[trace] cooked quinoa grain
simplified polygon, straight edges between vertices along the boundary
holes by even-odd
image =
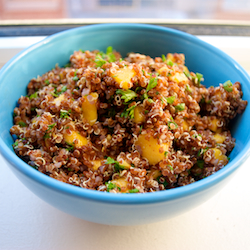
[[[15,139],[13,147],[17,155],[37,170],[60,181],[84,188],[115,193],[139,193],[159,191],[186,185],[211,175],[225,166],[229,160],[228,156],[234,147],[235,141],[228,128],[230,120],[244,111],[248,101],[243,101],[240,82],[232,83],[228,81],[216,87],[205,88],[201,83],[203,79],[202,74],[190,72],[185,65],[185,58],[183,54],[169,54],[154,58],[136,53],[130,53],[124,60],[119,53],[108,47],[106,52],[94,51],[76,51],[70,58],[70,63],[65,67],[61,68],[57,65],[50,71],[31,80],[28,85],[28,95],[19,97],[18,105],[14,110],[14,126],[9,130]]]

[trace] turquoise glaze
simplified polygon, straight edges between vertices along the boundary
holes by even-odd
[[[53,206],[65,212],[88,221],[112,225],[134,225],[155,222],[173,217],[189,210],[204,202],[218,192],[232,176],[235,171],[249,156],[249,146],[250,130],[248,129],[250,113],[249,105],[243,115],[239,116],[233,121],[232,128],[233,135],[236,139],[236,146],[230,155],[230,161],[227,166],[213,175],[195,183],[175,189],[153,193],[139,194],[114,194],[88,190],[66,184],[51,178],[35,170],[16,156],[12,148],[13,140],[8,131],[12,125],[12,113],[19,97],[26,94],[26,87],[30,79],[44,73],[54,67],[57,62],[61,66],[66,64],[74,50],[92,50],[96,49],[105,50],[107,46],[112,46],[124,56],[129,51],[144,53],[154,57],[171,52],[185,53],[186,59],[186,64],[191,71],[203,73],[206,86],[217,85],[229,79],[233,82],[237,81],[241,82],[244,94],[243,99],[250,101],[250,78],[241,66],[223,52],[202,41],[191,35],[171,29],[151,25],[133,24],[102,24],[76,28],[53,35],[21,52],[5,65],[0,73],[0,151],[17,177],[33,192],[42,199]]]

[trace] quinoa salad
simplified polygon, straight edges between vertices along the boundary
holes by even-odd
[[[230,160],[228,156],[236,144],[229,130],[229,123],[237,115],[243,112],[247,104],[242,98],[241,84],[237,82],[233,83],[227,78],[224,83],[210,83],[218,86],[206,88],[202,83],[203,79],[202,73],[192,72],[185,66],[185,58],[183,54],[171,53],[154,58],[137,53],[130,53],[124,58],[110,46],[106,51],[75,51],[70,57],[69,63],[63,67],[56,66],[48,72],[31,80],[27,88],[27,96],[21,96],[13,113],[14,125],[9,129],[15,141],[13,145],[15,153],[32,167],[57,180],[82,188],[115,193],[142,193],[159,191],[187,185],[211,175],[225,166]]]

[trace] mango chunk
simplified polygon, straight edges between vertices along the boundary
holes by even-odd
[[[98,99],[98,94],[96,93],[92,93],[88,95],[83,97],[84,99],[83,103],[82,104],[82,110],[83,118],[85,118],[90,125],[92,125],[96,123],[98,117],[96,104]]]
[[[174,81],[178,83],[183,82],[188,83],[189,81],[185,74],[184,73],[180,73],[179,72],[175,73],[173,76],[169,76],[169,80]]]
[[[93,166],[92,169],[95,170],[96,170],[101,166],[102,162],[101,160],[94,160],[90,162],[94,165]]]
[[[125,193],[129,192],[128,183],[128,182],[124,177],[120,177],[120,178],[113,180],[112,179],[112,183],[116,184],[115,185],[121,189],[120,191],[123,193]]]
[[[125,169],[129,169],[131,166],[127,161],[123,160],[121,164]]]
[[[134,110],[134,122],[137,123],[141,123],[145,121],[145,116],[143,112],[144,110],[142,106],[136,106]]]
[[[149,135],[145,134],[140,134],[137,141],[136,142],[136,146],[139,146],[142,156],[143,157],[147,159],[150,165],[154,165],[164,159],[165,155],[165,151],[168,151],[169,146],[167,143],[159,144],[158,143],[157,139],[153,138],[152,136],[148,138],[145,138]]]
[[[166,66],[164,66],[156,71],[160,74],[164,74],[164,75],[170,71],[170,69]]]
[[[64,94],[59,95],[57,98],[56,97],[53,101],[53,102],[56,106],[60,106],[62,99],[63,101],[65,97]]]
[[[223,135],[219,133],[215,133],[213,136],[213,137],[216,142],[217,143],[221,144],[222,143],[225,141],[226,137]]]
[[[159,170],[153,170],[151,174],[153,178],[153,179],[157,179],[158,177],[162,175],[161,171]]]
[[[218,128],[218,126],[219,120],[216,118],[212,118],[211,117],[210,122],[208,126],[208,127],[211,131],[220,133],[221,132],[221,128]]]
[[[228,159],[227,156],[222,154],[221,150],[216,148],[212,148],[213,152],[214,150],[214,155],[216,159],[224,165],[226,165],[228,163]]]
[[[79,148],[83,146],[87,145],[88,141],[87,139],[78,132],[74,130],[69,130],[69,133],[65,131],[65,133],[63,135],[64,139],[68,144],[72,144],[73,145],[77,148]]]
[[[184,120],[182,123],[183,130],[185,131],[189,131],[190,129],[189,130],[189,125],[187,121]]]
[[[125,89],[129,89],[129,83],[131,83],[132,76],[133,78],[136,74],[133,68],[129,67],[123,67],[125,68],[121,68],[118,70],[112,76],[117,83],[120,84],[120,88]]]

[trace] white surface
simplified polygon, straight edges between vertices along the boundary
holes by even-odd
[[[250,239],[249,235],[250,225],[250,201],[249,197],[250,185],[249,179],[250,173],[250,159],[240,168],[231,182],[219,193],[204,204],[185,214],[167,221],[147,225],[124,227],[100,225],[78,219],[57,210],[38,198],[17,179],[9,169],[0,154],[0,250],[7,250],[65,250],[71,249],[102,250],[125,250],[129,249],[136,250],[201,250],[246,250],[250,249]],[[249,72],[250,56],[250,43],[247,42],[250,38],[241,38],[209,37],[200,37],[203,39],[222,49],[232,56]],[[10,46],[6,48],[1,37],[0,42],[0,58],[4,64],[16,52],[12,49],[20,49],[30,45],[29,39],[25,37],[26,42],[19,47],[20,43],[15,45],[15,39],[12,39],[12,45],[8,39]],[[6,49],[13,54],[3,53]]]

